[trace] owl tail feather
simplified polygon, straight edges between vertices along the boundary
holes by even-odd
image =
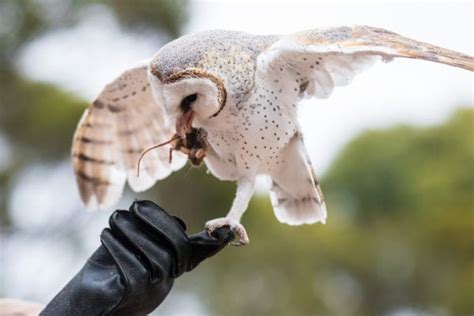
[[[282,163],[278,169],[273,170],[270,175],[272,179],[272,186],[270,191],[270,195],[275,214],[277,218],[280,222],[292,225],[310,224],[320,222],[325,224],[327,215],[324,197],[308,156],[306,153],[301,134],[297,133],[290,141],[286,148],[283,151]]]
[[[288,193],[282,190],[279,190],[273,187],[270,195],[275,214],[275,215],[280,222],[292,225],[312,224],[319,222],[325,224],[327,216],[326,206],[324,202],[320,203],[316,197],[309,195],[305,197],[295,197]]]

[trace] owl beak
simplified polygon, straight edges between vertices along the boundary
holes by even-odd
[[[186,134],[191,132],[192,130],[192,123],[194,116],[194,111],[190,110],[188,110],[177,119],[176,124],[176,130],[177,134],[184,138]]]

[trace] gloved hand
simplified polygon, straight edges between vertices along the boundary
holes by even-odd
[[[217,253],[233,239],[234,235],[227,226],[214,232],[214,236],[210,236],[205,231],[188,237],[185,233],[185,223],[178,218],[171,216],[151,201],[136,201],[131,206],[129,211],[118,210],[112,214],[109,220],[110,227],[103,230],[101,237],[102,245],[96,250],[76,276],[68,283],[42,311],[40,315],[144,315],[153,311],[164,299],[172,288],[174,279],[183,273],[192,270],[203,260]]]

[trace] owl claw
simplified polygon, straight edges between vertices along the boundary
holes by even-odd
[[[248,244],[249,242],[248,234],[242,224],[232,219],[225,217],[208,221],[205,226],[207,231],[210,233],[219,228],[225,226],[229,226],[232,231],[239,237],[238,241],[232,242],[231,241],[231,245],[236,246],[242,246]]]

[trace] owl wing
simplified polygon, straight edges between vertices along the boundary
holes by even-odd
[[[356,74],[372,65],[377,60],[389,61],[395,57],[400,57],[424,60],[446,64],[452,66],[474,71],[474,58],[470,56],[429,44],[413,40],[383,29],[365,26],[344,27],[308,30],[280,37],[278,41],[271,45],[258,56],[258,71],[264,75],[270,72],[273,78],[281,71],[285,71],[285,76],[289,73],[298,84],[297,88],[311,96],[326,98],[330,95],[335,86],[343,86],[349,84]]]
[[[292,225],[310,224],[318,222],[325,223],[327,215],[323,194],[316,178],[315,173],[305,149],[301,133],[299,131],[290,141],[283,151],[282,164],[270,173],[272,184],[270,191],[270,196],[275,215],[280,222]]]
[[[168,160],[168,148],[159,148],[150,152],[143,158],[139,178],[136,170],[137,160],[141,152],[149,146],[168,140],[172,137],[173,131],[166,123],[166,119],[163,107],[155,101],[147,77],[148,63],[128,70],[123,73],[115,80],[106,86],[96,99],[85,111],[74,134],[72,149],[72,156],[73,166],[81,198],[88,208],[106,208],[117,202],[121,196],[126,180],[134,191],[142,191],[148,189],[158,180],[166,177],[173,171],[182,167],[186,161],[185,156],[177,152],[171,164]]]

